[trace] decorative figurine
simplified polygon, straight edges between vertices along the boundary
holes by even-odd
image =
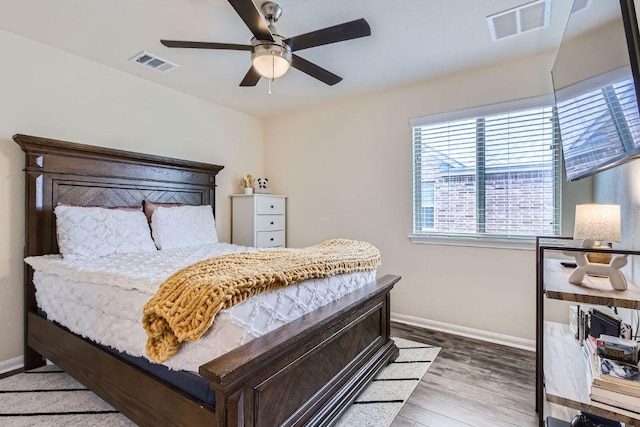
[[[258,187],[256,189],[256,193],[261,194],[270,194],[271,190],[267,187],[268,183],[268,179],[266,178],[259,178],[258,177],[257,182]]]
[[[614,256],[608,264],[591,263],[587,258],[587,252],[564,252],[565,255],[574,256],[576,261],[577,266],[571,274],[569,278],[569,282],[576,285],[580,285],[587,274],[604,277],[608,277],[613,289],[622,291],[627,289],[627,281],[624,275],[619,269],[623,267],[627,264],[627,255],[620,255]],[[594,247],[594,241],[590,239],[584,239],[582,243],[581,248],[590,249]]]

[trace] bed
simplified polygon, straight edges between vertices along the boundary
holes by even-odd
[[[400,277],[389,275],[379,278],[335,301],[200,366],[199,374],[208,381],[215,394],[215,407],[202,402],[122,358],[50,321],[38,312],[32,269],[25,265],[25,370],[43,365],[47,359],[55,363],[139,425],[242,426],[303,425],[329,425],[344,411],[380,368],[397,356],[398,351],[389,335],[390,291]],[[59,204],[86,206],[138,206],[145,200],[215,206],[216,174],[221,170],[221,166],[134,153],[24,135],[15,135],[14,139],[26,154],[25,257],[58,253],[53,209]]]

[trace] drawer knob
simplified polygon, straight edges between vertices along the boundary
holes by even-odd
[[[270,238],[270,241],[274,241],[274,238]]]
[[[269,206],[273,209],[274,207],[274,205]]]
[[[271,220],[270,225],[274,225],[274,222],[272,221]]]

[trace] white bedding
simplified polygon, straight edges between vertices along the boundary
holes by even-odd
[[[110,346],[134,356],[145,356],[146,335],[141,322],[143,306],[166,278],[176,271],[201,259],[223,254],[256,249],[221,243],[211,245],[141,254],[115,254],[99,258],[80,260],[66,260],[57,255],[25,258],[35,271],[34,278],[38,306],[47,313],[48,318],[65,326],[74,332],[101,344]],[[197,373],[199,366],[255,338],[265,334],[374,280],[377,272],[371,271],[340,275],[325,279],[309,280],[296,285],[257,295],[240,304],[220,312],[209,331],[198,342],[185,342],[177,354],[163,364],[171,369],[192,371]]]

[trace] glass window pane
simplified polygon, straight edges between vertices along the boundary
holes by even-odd
[[[485,117],[414,127],[415,212],[414,233],[429,231],[434,233],[509,236],[557,235],[559,231],[559,146],[555,144],[554,122],[551,107],[545,107]]]

